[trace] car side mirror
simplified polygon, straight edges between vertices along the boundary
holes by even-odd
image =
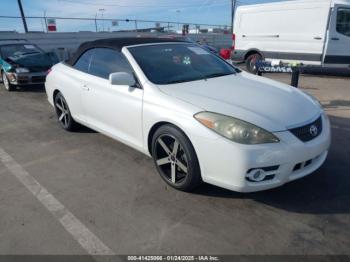
[[[111,85],[124,85],[133,87],[136,86],[136,81],[134,75],[130,73],[122,72],[118,72],[114,73],[111,73],[109,76],[109,80]]]

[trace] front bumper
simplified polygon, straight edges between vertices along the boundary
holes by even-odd
[[[10,82],[13,85],[22,86],[27,85],[40,84],[44,84],[46,79],[47,73],[48,72],[38,72],[34,73],[9,73],[7,74]]]
[[[203,182],[215,185],[231,190],[239,192],[252,192],[265,190],[277,187],[310,174],[316,170],[323,164],[326,159],[331,139],[329,118],[322,114],[323,124],[323,131],[317,138],[305,143],[300,140],[288,131],[278,132],[274,134],[280,139],[280,143],[257,145],[243,145],[235,143],[221,137],[217,139],[211,139],[200,137],[191,138],[197,153],[201,169]],[[246,177],[248,172],[253,169],[260,169],[266,168],[269,174],[273,175],[273,179],[259,182],[252,182]],[[274,167],[272,171],[268,169]]]

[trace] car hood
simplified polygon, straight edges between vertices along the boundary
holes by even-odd
[[[6,58],[6,61],[10,63],[10,64],[17,65],[20,67],[24,67],[28,69],[33,72],[45,71],[49,69],[54,63],[55,62],[53,58],[51,57],[50,53],[40,53],[36,54],[31,54],[25,55],[13,56]]]
[[[299,90],[290,86],[265,78],[242,72],[238,74],[204,80],[168,85],[160,85],[158,86],[161,91],[167,94],[192,104],[204,110],[231,116],[249,122],[272,132],[283,131],[296,126],[304,124],[319,115],[322,111],[319,105],[311,98]]]

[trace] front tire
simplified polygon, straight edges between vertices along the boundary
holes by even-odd
[[[198,159],[194,149],[190,141],[182,131],[171,125],[162,125],[155,133],[152,140],[152,156],[158,172],[165,182],[174,188],[183,191],[192,191],[201,184],[202,181]]]
[[[2,72],[2,81],[5,88],[8,92],[14,91],[15,87],[14,86],[10,84],[10,82],[7,77],[6,73],[3,70]]]
[[[54,105],[57,117],[60,124],[63,129],[67,131],[75,131],[78,125],[74,120],[71,115],[68,105],[63,95],[59,92],[55,97],[54,101]]]

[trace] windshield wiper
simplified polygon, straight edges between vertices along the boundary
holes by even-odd
[[[35,51],[30,51],[32,52],[28,52],[20,53],[23,55],[34,54],[39,53],[41,52]]]
[[[16,52],[9,56],[9,57],[13,56],[11,57],[19,57],[25,55],[32,54],[41,53],[37,51],[31,51],[29,52]]]
[[[211,78],[219,77],[224,76],[235,74],[236,73],[231,72],[233,73],[216,73],[210,74],[205,76],[206,79]]]
[[[170,81],[163,83],[166,84],[170,84],[181,83],[195,81],[204,79],[202,78],[193,78],[191,79],[183,79]]]
[[[189,80],[185,79],[187,80],[177,80],[165,82],[165,84],[170,84],[181,83],[186,82],[193,81],[195,80]]]

